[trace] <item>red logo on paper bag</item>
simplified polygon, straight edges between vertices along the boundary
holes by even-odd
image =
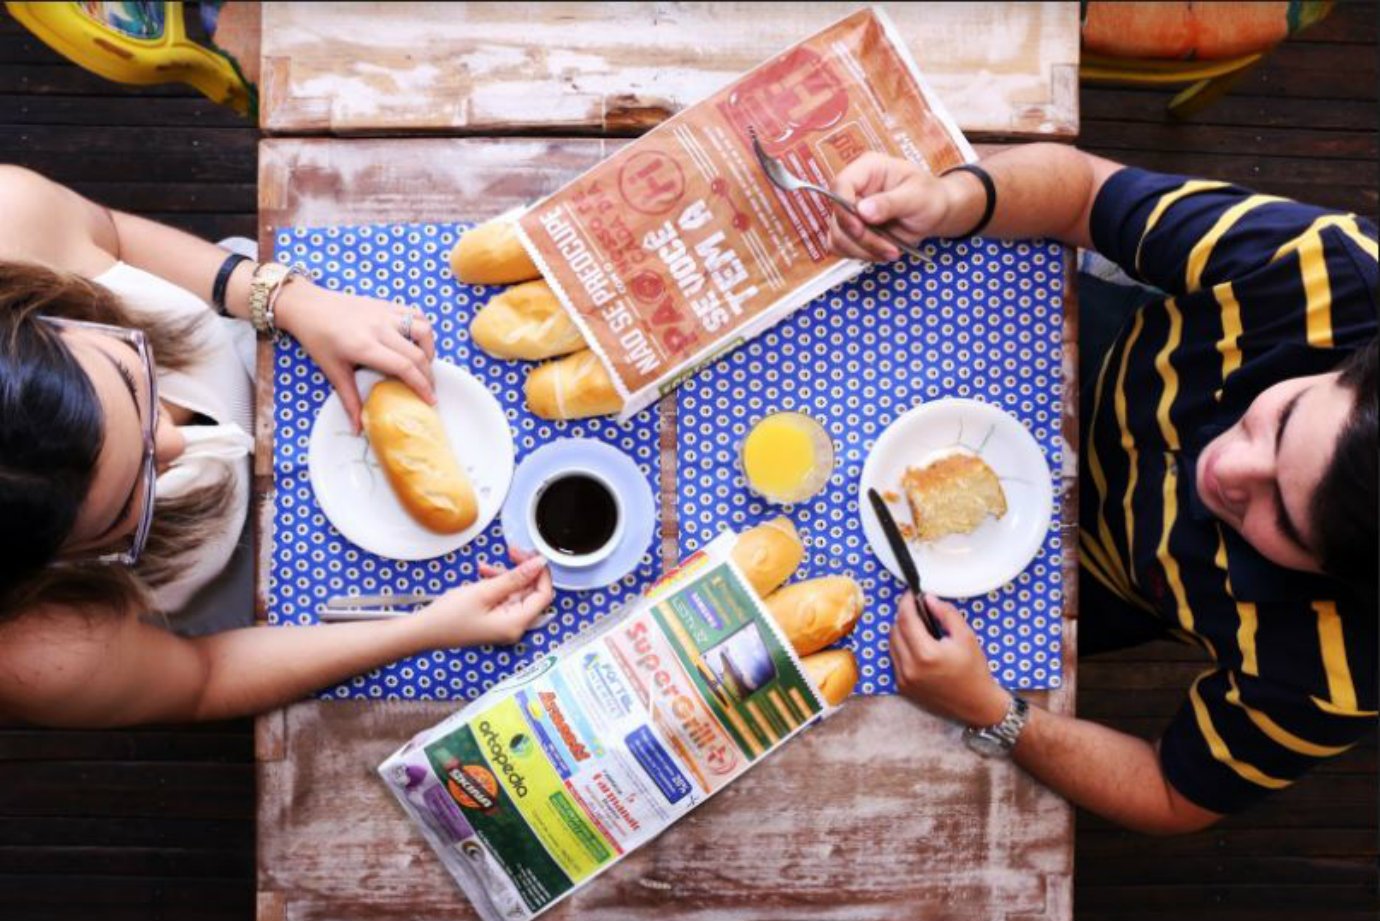
[[[619,172],[618,185],[620,195],[629,207],[643,214],[659,215],[668,211],[679,202],[685,192],[685,180],[681,168],[676,162],[659,151],[652,150],[638,153],[631,157]]]
[[[849,98],[844,84],[823,57],[809,48],[795,48],[741,82],[721,106],[727,117],[737,125],[744,138],[748,139],[747,127],[753,127],[768,152],[776,156],[807,132],[821,131],[838,124],[848,110]]]
[[[658,273],[648,270],[643,270],[631,279],[631,289],[635,298],[644,303],[655,303],[664,296],[666,287],[663,279]]]

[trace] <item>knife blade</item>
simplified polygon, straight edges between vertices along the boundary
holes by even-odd
[[[434,600],[438,596],[422,593],[404,594],[340,595],[330,597],[323,607],[332,610],[345,610],[382,605],[392,606],[425,604]]]
[[[875,488],[869,488],[868,496],[877,519],[883,530],[890,548],[904,576],[904,580],[916,599],[920,617],[932,637],[940,640],[944,635],[931,615],[926,604],[919,574],[908,546],[890,510],[881,496]]]

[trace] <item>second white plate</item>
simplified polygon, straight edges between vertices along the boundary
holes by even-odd
[[[907,468],[923,466],[951,452],[967,450],[983,459],[999,477],[1009,508],[1001,519],[989,518],[973,532],[923,543],[913,540],[908,542],[925,590],[941,596],[961,598],[984,594],[1001,587],[1021,573],[1039,551],[1047,532],[1053,507],[1053,489],[1050,471],[1039,445],[1022,423],[998,407],[977,400],[949,398],[918,405],[895,420],[880,436],[864,464],[860,480],[859,506],[866,538],[876,556],[898,579],[903,577],[865,494],[869,488],[898,499],[887,502],[899,524],[912,521],[900,484]]]
[[[435,558],[465,546],[486,528],[502,508],[514,471],[514,444],[506,416],[497,400],[479,380],[449,362],[437,361],[434,366],[438,410],[452,450],[474,485],[479,509],[477,520],[465,531],[450,535],[431,532],[412,518],[398,500],[365,437],[353,435],[339,397],[333,392],[323,405],[313,425],[308,456],[309,475],[314,492],[327,518],[348,540],[365,550],[386,558],[415,561]],[[383,376],[363,369],[355,374],[362,399]]]

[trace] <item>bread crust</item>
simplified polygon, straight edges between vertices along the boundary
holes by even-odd
[[[470,527],[478,517],[477,499],[469,479],[453,453],[438,412],[400,381],[386,380],[374,385],[366,400],[362,412],[365,433],[393,491],[408,514],[421,525],[436,533],[457,533]]]
[[[759,596],[765,598],[783,584],[798,567],[804,556],[804,546],[792,521],[782,516],[763,523],[740,534],[732,551],[732,558]]]
[[[781,627],[798,655],[806,656],[834,643],[852,630],[861,615],[864,604],[864,595],[858,583],[848,576],[827,576],[795,583],[780,589],[765,599],[768,612]]]
[[[493,220],[463,233],[448,257],[455,278],[465,283],[486,285],[514,284],[539,278],[541,274],[519,239],[515,223],[505,220]]]
[[[584,338],[548,284],[541,279],[511,286],[492,299],[475,316],[470,326],[471,340],[489,355],[500,359],[534,361],[563,356],[583,349],[586,345]]]
[[[548,362],[532,370],[526,381],[525,391],[528,408],[536,415],[547,420],[574,419],[613,414],[621,410],[623,402],[605,368],[591,349],[584,349],[563,358]]]
[[[803,657],[801,663],[806,675],[819,690],[824,699],[832,706],[838,706],[852,694],[858,679],[857,663],[854,655],[849,649],[830,649]]]

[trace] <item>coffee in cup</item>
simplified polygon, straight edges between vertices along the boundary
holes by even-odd
[[[566,567],[587,567],[605,559],[617,545],[623,530],[623,508],[616,491],[602,476],[586,470],[571,470],[557,473],[544,482],[534,493],[529,515],[529,531],[538,552],[553,562]]]

